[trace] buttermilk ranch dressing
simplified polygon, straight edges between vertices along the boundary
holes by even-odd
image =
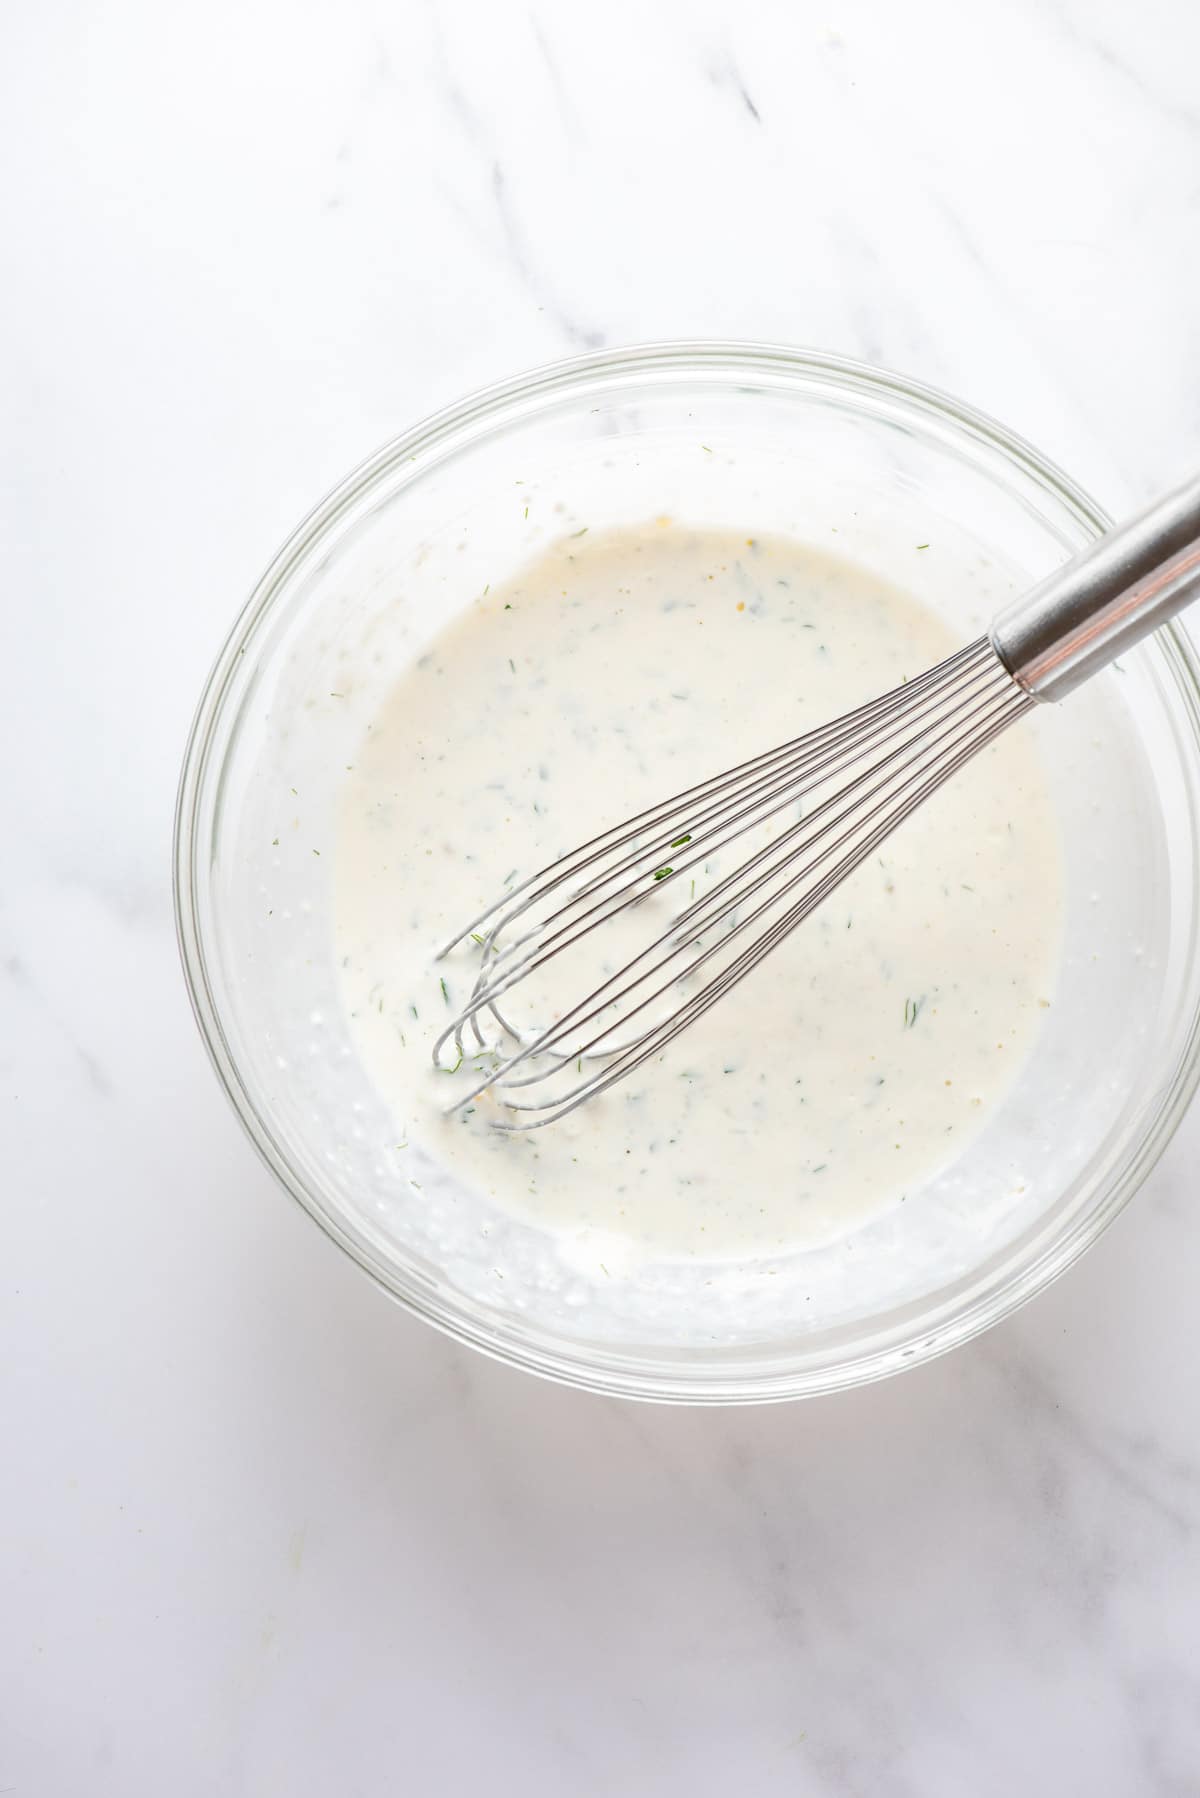
[[[478,598],[404,675],[371,726],[344,787],[337,844],[336,929],[344,1002],[358,1054],[395,1115],[399,1143],[419,1144],[494,1204],[568,1240],[575,1258],[611,1276],[644,1258],[751,1259],[830,1241],[904,1196],[958,1153],[1009,1089],[1052,997],[1060,930],[1061,867],[1056,825],[1034,744],[1017,729],[995,744],[919,811],[747,980],[649,1066],[559,1123],[520,1137],[490,1130],[487,1107],[447,1119],[448,1080],[431,1069],[431,1044],[466,997],[477,965],[468,955],[434,964],[435,950],[498,892],[612,822],[851,708],[923,670],[957,646],[940,621],[910,596],[864,570],[791,540],[686,529],[663,519],[637,529],[566,537],[515,578]]]

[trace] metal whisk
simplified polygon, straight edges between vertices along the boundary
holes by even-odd
[[[932,669],[858,709],[676,795],[599,834],[511,890],[466,926],[441,955],[472,936],[480,948],[480,967],[469,1001],[434,1047],[440,1066],[453,1040],[458,1066],[468,1059],[476,1078],[451,1109],[460,1109],[486,1093],[511,1115],[493,1120],[504,1130],[528,1130],[557,1120],[655,1057],[753,970],[938,788],[1036,702],[1059,699],[1200,594],[1200,481],[1195,481],[1107,535],[1000,614],[988,633]],[[561,1007],[544,987],[550,966],[559,979],[570,956],[583,964],[582,997]],[[644,917],[649,927],[617,965],[611,946]],[[529,1024],[515,1018],[513,1004],[533,1011]]]

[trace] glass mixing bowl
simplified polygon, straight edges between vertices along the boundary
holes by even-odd
[[[1041,708],[1018,728],[1036,731],[1062,826],[1066,882],[1065,949],[1054,1007],[1007,1100],[951,1166],[844,1242],[797,1256],[769,1283],[748,1267],[665,1266],[595,1290],[532,1225],[502,1216],[397,1140],[396,1121],[357,1060],[340,1007],[331,914],[332,844],[340,784],[371,717],[406,662],[466,604],[553,538],[558,506],[605,527],[655,516],[814,540],[887,575],[937,609],[965,642],[998,606],[1104,529],[1104,516],[1064,475],[996,424],[928,388],[830,356],[734,344],[685,344],[593,355],[536,372],[469,398],[397,439],[346,480],[297,530],[253,593],[210,676],[186,751],[174,851],[178,928],[191,999],[215,1067],[256,1147],[285,1187],[379,1284],[419,1315],[502,1360],[591,1389],[676,1401],[758,1401],[837,1389],[930,1358],[994,1323],[1064,1270],[1125,1204],[1167,1143],[1197,1083],[1200,712],[1196,656],[1183,632],[1168,628],[1058,708]]]

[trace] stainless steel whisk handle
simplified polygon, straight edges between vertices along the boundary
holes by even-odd
[[[1200,596],[1200,481],[1197,477],[1110,532],[999,613],[989,634],[995,651],[1018,683],[1039,700],[1056,701]]]

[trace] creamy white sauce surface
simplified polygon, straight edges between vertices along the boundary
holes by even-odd
[[[553,1231],[581,1267],[611,1278],[644,1259],[764,1259],[835,1238],[906,1195],[958,1154],[1010,1087],[1053,994],[1062,880],[1056,826],[1033,744],[1016,727],[931,800],[756,971],[656,1061],[559,1123],[520,1137],[491,1131],[485,1104],[465,1118],[443,1116],[453,1082],[431,1069],[431,1044],[470,991],[478,954],[434,964],[435,950],[502,889],[611,823],[871,698],[940,659],[958,644],[919,602],[867,572],[794,541],[689,530],[661,519],[638,530],[568,536],[506,586],[494,586],[443,632],[401,680],[373,724],[345,784],[337,841],[336,928],[345,1007],[362,1061],[396,1116],[397,1143],[422,1146],[497,1206]]]

